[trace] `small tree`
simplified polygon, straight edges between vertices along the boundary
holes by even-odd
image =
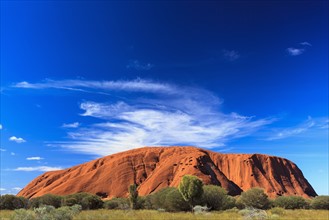
[[[137,207],[138,197],[138,193],[136,184],[131,184],[133,185],[130,185],[128,189],[129,193],[129,197],[130,203],[132,209],[136,209]]]
[[[188,202],[191,208],[192,209],[195,204],[195,201],[202,196],[203,192],[203,183],[198,177],[190,175],[184,175],[179,185],[179,190],[182,195],[183,199],[187,202]]]
[[[236,199],[233,197],[228,195],[226,201],[226,202],[223,208],[224,210],[228,209],[232,209],[232,208],[236,207]]]
[[[318,196],[316,197],[312,200],[311,205],[312,209],[320,209],[329,210],[329,196]]]
[[[205,185],[207,186],[203,186],[203,192],[202,199],[202,203],[213,210],[224,210],[228,202],[228,198],[227,191],[224,189],[218,186],[212,185]]]
[[[55,207],[55,208],[59,208],[61,205],[61,203],[62,197],[57,195],[51,194],[48,194],[44,195],[40,197],[39,198],[39,205],[47,205]]]
[[[287,209],[304,209],[309,208],[309,203],[303,197],[299,196],[279,196],[281,197],[277,197],[274,201],[274,206],[279,207],[280,207]]]
[[[6,195],[2,195],[0,198],[0,210],[6,209],[9,210],[19,209],[23,208],[27,208],[28,201],[26,198],[22,197],[18,197],[13,195],[7,194]]]
[[[103,202],[99,196],[83,192],[79,193],[77,193],[65,196],[62,200],[62,205],[65,206],[70,206],[77,205],[75,204],[81,205],[83,210],[94,209],[100,208],[103,206]]]
[[[70,196],[65,196],[62,200],[62,206],[72,206],[78,204],[79,204],[78,200],[72,196],[68,195]]]
[[[82,209],[87,210],[98,209],[103,207],[103,202],[101,198],[99,196],[95,195],[89,195],[85,197],[81,200],[81,203]]]
[[[109,209],[118,209],[125,210],[129,208],[130,204],[129,200],[126,198],[113,198],[110,200],[108,200],[104,202],[104,208]]]
[[[252,188],[241,194],[240,199],[241,203],[247,207],[251,207],[259,209],[266,209],[269,207],[270,203],[267,194],[264,193],[263,189],[259,188]]]
[[[173,187],[169,187],[161,189],[157,192],[147,196],[146,199],[146,206],[147,208],[158,209],[163,209],[170,212],[173,211],[186,211],[190,210],[190,206],[189,205],[183,198],[181,194],[177,188]]]

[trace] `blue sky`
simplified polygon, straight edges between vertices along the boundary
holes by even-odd
[[[262,153],[288,158],[299,166],[318,194],[328,194],[328,1],[267,1],[173,2],[150,2],[48,1],[1,1],[1,194],[16,193],[34,178],[46,171],[70,167],[106,155],[142,146],[177,145],[191,145],[226,153]]]

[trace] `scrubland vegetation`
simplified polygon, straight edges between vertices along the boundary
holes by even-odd
[[[236,197],[229,196],[225,190],[219,186],[209,185],[203,185],[199,179],[193,176],[184,176],[178,188],[169,187],[143,197],[138,195],[137,186],[131,185],[128,190],[130,195],[128,198],[113,198],[104,202],[100,197],[86,193],[78,193],[65,196],[61,196],[48,194],[40,197],[29,199],[12,195],[2,195],[0,198],[0,208],[1,210],[0,219],[23,220],[61,220],[84,219],[185,219],[329,219],[329,196],[319,196],[312,199],[307,199],[297,196],[281,196],[275,199],[269,199],[262,189],[258,188],[253,188]]]

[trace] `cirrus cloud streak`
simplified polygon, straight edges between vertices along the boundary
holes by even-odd
[[[100,102],[90,101],[84,101],[80,104],[81,116],[94,118],[102,121],[74,128],[68,132],[68,141],[56,142],[59,146],[79,152],[101,156],[138,147],[147,146],[191,145],[208,148],[222,147],[231,140],[249,135],[261,128],[273,122],[273,118],[257,119],[253,117],[244,116],[234,112],[226,113],[221,111],[222,100],[210,91],[198,87],[180,86],[173,84],[156,82],[149,80],[138,79],[130,81],[101,81],[67,80],[60,81],[48,80],[41,83],[35,83],[23,82],[15,84],[15,87],[34,89],[44,89],[51,88],[75,90],[80,89],[99,92],[112,92],[120,93],[120,97],[125,96],[124,100],[117,97],[107,101]]]
[[[16,171],[22,171],[29,172],[36,171],[45,172],[59,170],[64,169],[61,167],[57,167],[41,166],[37,166],[35,167],[18,167],[13,170]]]

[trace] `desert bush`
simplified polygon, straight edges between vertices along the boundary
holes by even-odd
[[[257,209],[250,207],[247,208],[242,210],[241,209],[238,213],[243,216],[243,219],[246,220],[263,220],[268,218],[266,211],[259,209]]]
[[[311,208],[314,209],[320,209],[329,210],[329,196],[318,196],[314,198],[311,202]]]
[[[116,201],[114,201],[116,198],[112,199],[104,202],[104,203],[103,205],[105,209],[117,209],[119,205]]]
[[[21,209],[17,209],[13,211],[15,212],[10,216],[10,220],[34,220],[36,219],[35,214],[32,210]]]
[[[11,210],[25,208],[27,208],[28,202],[28,201],[26,198],[22,197],[18,197],[14,195],[6,194],[8,195],[1,195],[0,198],[0,210],[6,210],[4,209]]]
[[[82,209],[86,210],[93,209],[98,209],[103,207],[103,203],[102,199],[98,196],[94,195],[89,195],[87,196],[82,199],[80,205],[81,203]]]
[[[190,208],[189,204],[185,201],[180,193],[177,188],[172,187],[168,187],[168,188],[161,189],[161,190],[151,195],[147,196],[146,201],[150,202],[153,209],[164,209],[167,211],[185,211],[190,210]]]
[[[140,197],[140,196],[137,198],[136,209],[145,209],[146,198],[144,197]]]
[[[153,204],[152,202],[154,195],[152,194],[150,194],[144,197],[144,204],[143,202],[144,209],[150,210],[152,209],[156,209]]]
[[[62,205],[65,206],[81,205],[83,210],[95,209],[102,208],[103,206],[103,202],[99,196],[87,193],[81,192],[83,193],[78,193],[65,196],[62,200]]]
[[[179,191],[181,194],[184,200],[190,204],[190,205],[192,209],[195,204],[196,206],[195,202],[202,196],[203,192],[203,182],[198,177],[191,175],[184,175],[178,187]]]
[[[22,209],[16,210],[15,211],[11,217],[11,220],[72,220],[74,216],[81,212],[81,206],[79,205],[75,205],[71,207],[61,207],[57,209],[52,206],[46,205],[38,208],[34,208],[34,210],[26,210]]]
[[[68,195],[70,196],[65,196],[62,200],[62,206],[72,206],[80,203],[79,202],[74,196]]]
[[[28,207],[32,209],[40,207],[41,205],[39,197],[35,197],[37,198],[33,198],[29,200]]]
[[[50,212],[50,219],[53,220],[72,220],[74,216],[78,214],[81,211],[77,212],[78,209],[74,208],[75,207],[80,206],[78,205],[73,205],[75,206],[67,207],[69,206],[64,206]],[[81,209],[81,206],[80,207]]]
[[[51,211],[52,213],[55,209],[55,207],[50,205],[43,205],[38,208],[34,208],[34,212],[36,217],[36,219],[41,220],[47,220],[51,219]]]
[[[201,202],[212,210],[221,210],[225,209],[226,204],[227,206],[228,198],[227,191],[224,189],[218,186],[212,185],[206,185],[204,186],[203,187],[203,194],[201,198]]]
[[[267,209],[269,206],[270,202],[268,198],[267,194],[264,193],[263,189],[259,188],[252,188],[241,194],[240,199],[241,203],[247,207],[252,207],[258,209]]]
[[[306,199],[302,198],[304,197],[296,196],[280,196],[275,199],[274,204],[275,207],[281,207],[287,209],[305,209],[309,208],[309,204]]]
[[[104,208],[109,209],[118,209],[125,210],[129,208],[129,200],[126,198],[114,198],[110,200],[104,202]]]
[[[246,206],[242,203],[241,198],[241,196],[237,196],[235,199],[235,207],[236,207],[241,210],[242,208],[243,210]]]
[[[233,197],[228,195],[226,199],[226,203],[225,203],[223,208],[224,210],[229,209],[230,209],[236,208],[236,199]]]
[[[73,215],[75,215],[79,214],[82,210],[82,206],[80,205],[74,205],[70,207],[70,210]]]
[[[61,205],[62,197],[57,195],[49,194],[47,194],[40,197],[37,197],[30,200],[29,207],[32,208],[36,208],[47,205],[52,206],[56,208],[59,208]]]

